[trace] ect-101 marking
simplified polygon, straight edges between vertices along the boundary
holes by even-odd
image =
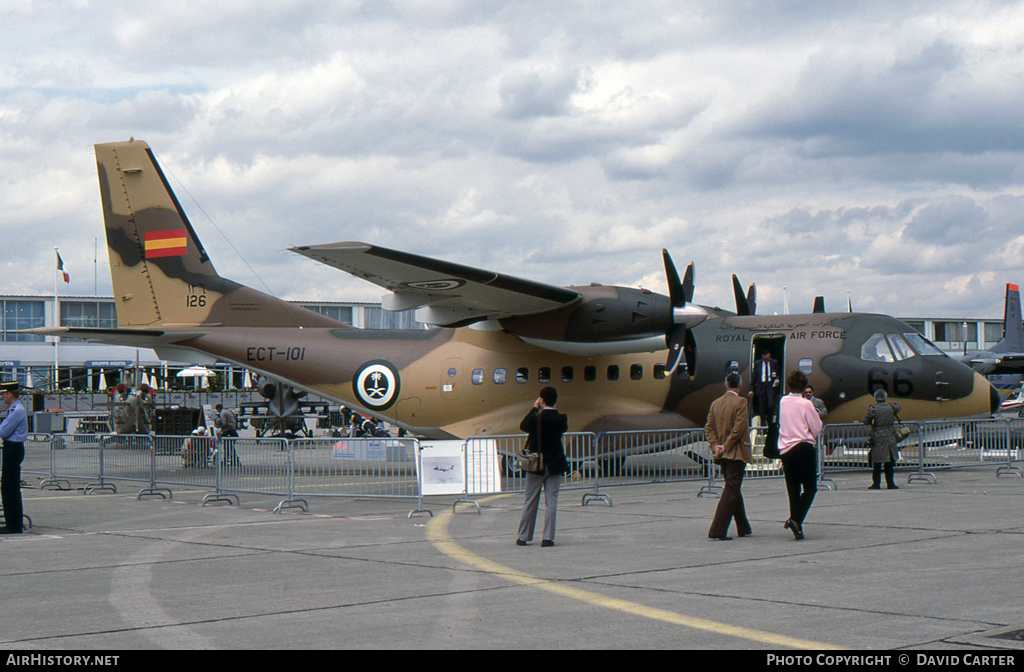
[[[247,361],[302,361],[305,359],[306,347],[289,347],[281,348],[269,346],[251,346],[247,348],[246,355]]]

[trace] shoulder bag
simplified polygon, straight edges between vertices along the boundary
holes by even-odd
[[[535,447],[531,440],[531,436],[528,436],[522,447],[515,455],[515,464],[517,469],[524,472],[538,474],[543,474],[545,470],[544,458],[540,448],[540,412],[537,413],[537,444]]]
[[[894,425],[897,443],[898,443],[906,439],[912,432],[911,428],[903,424],[894,408],[893,413],[896,421]]]

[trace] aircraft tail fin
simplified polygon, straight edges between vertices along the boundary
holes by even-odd
[[[338,322],[219,276],[147,144],[137,140],[95,145],[109,259],[119,327],[217,326],[340,326]]]
[[[1022,320],[1020,294],[1018,285],[1007,282],[1004,312],[1003,331],[1003,338],[996,344],[989,349],[993,352],[1024,352],[1024,324]]]

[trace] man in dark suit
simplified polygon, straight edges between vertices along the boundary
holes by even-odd
[[[557,401],[557,392],[554,387],[544,387],[531,410],[522,421],[520,428],[529,434],[530,445],[542,452],[545,470],[541,473],[527,473],[525,499],[516,544],[524,547],[533,537],[541,490],[545,492],[545,511],[544,528],[541,547],[554,546],[558,494],[564,475],[569,470],[562,443],[562,435],[568,431],[567,416],[558,412],[554,407]]]
[[[741,537],[749,536],[752,532],[746,513],[741,492],[741,486],[746,464],[753,460],[749,431],[749,419],[748,402],[740,396],[741,379],[738,373],[730,373],[726,379],[726,393],[711,404],[705,429],[706,437],[713,454],[715,462],[719,464],[725,484],[708,536],[715,540],[732,540],[727,534],[731,520],[735,519],[737,534]]]
[[[772,358],[769,349],[764,349],[752,368],[751,379],[751,390],[748,395],[753,405],[753,415],[761,417],[762,425],[768,426],[777,424],[777,418],[781,387],[780,369],[778,361]]]

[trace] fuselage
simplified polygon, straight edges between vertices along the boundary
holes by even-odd
[[[553,385],[559,390],[559,409],[568,414],[573,432],[703,427],[710,403],[722,393],[722,381],[729,370],[740,372],[747,392],[752,361],[760,349],[768,348],[786,373],[800,368],[828,406],[830,422],[860,421],[871,402],[874,389],[882,388],[903,407],[903,420],[989,415],[993,410],[993,390],[984,378],[929,345],[907,325],[889,316],[849,313],[743,317],[717,313],[693,330],[696,354],[694,367],[665,375],[665,351],[589,357],[558,353],[531,345],[508,333],[470,328],[411,331],[381,331],[352,329],[225,327],[183,344],[260,372],[426,436],[453,437],[515,433],[542,386]]]

